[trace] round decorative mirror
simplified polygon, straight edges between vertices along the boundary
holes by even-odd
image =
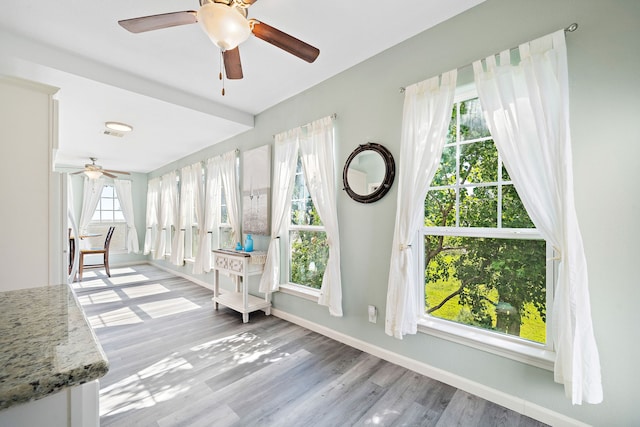
[[[395,177],[395,164],[392,154],[383,146],[378,143],[369,143],[359,145],[350,155],[345,164],[343,172],[343,177],[344,189],[351,198],[356,201],[362,203],[371,203],[380,199],[388,192],[392,185]]]

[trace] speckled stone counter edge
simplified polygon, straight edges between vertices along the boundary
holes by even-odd
[[[67,284],[0,292],[0,410],[19,404],[45,397],[61,390],[95,380],[105,375],[109,368],[107,358],[71,288]]]

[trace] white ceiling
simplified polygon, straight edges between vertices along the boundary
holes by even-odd
[[[60,87],[59,149],[57,159],[59,165],[82,166],[93,155],[104,168],[147,172],[250,129],[256,114],[485,0],[421,0],[410,4],[378,0],[359,2],[343,0],[260,0],[250,7],[249,15],[320,48],[320,56],[313,64],[309,64],[255,37],[250,37],[240,48],[244,79],[225,82],[226,96],[221,95],[219,51],[196,24],[136,34],[125,31],[116,23],[120,19],[177,11],[198,9],[198,0],[112,0],[99,2],[91,0],[57,0],[41,2],[22,1],[5,4],[0,17],[0,73],[15,75]],[[134,126],[134,131],[121,138],[103,135],[104,122],[110,120],[125,122]]]

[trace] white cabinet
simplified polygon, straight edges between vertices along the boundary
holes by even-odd
[[[60,427],[99,427],[99,383],[97,379],[87,383],[66,389],[41,399],[8,408],[0,411],[0,427],[32,427],[37,426]]]
[[[60,194],[60,174],[52,172],[53,156],[57,143],[57,105],[52,96],[59,90],[53,87],[15,78],[0,76],[0,183],[0,198],[2,205],[0,212],[0,223],[2,227],[2,244],[0,248],[0,290],[8,290],[35,287],[51,284],[66,283],[63,272],[64,260],[62,248],[64,244],[63,235],[64,226]]]
[[[214,258],[213,267],[215,271],[214,276],[214,296],[213,298],[215,310],[221,304],[237,311],[243,314],[243,323],[249,322],[249,313],[259,310],[263,310],[269,316],[271,306],[269,293],[265,294],[264,299],[248,294],[248,277],[256,275],[261,275],[264,268],[264,260],[267,254],[261,253],[251,253],[227,250],[214,250],[213,253]],[[221,272],[230,275],[234,278],[235,286],[235,291],[220,292],[219,283],[219,273]]]

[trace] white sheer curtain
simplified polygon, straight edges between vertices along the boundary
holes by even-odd
[[[422,244],[418,236],[422,223],[423,204],[431,181],[439,165],[451,114],[456,83],[457,71],[453,70],[406,88],[403,112],[400,159],[399,163],[397,207],[389,273],[385,327],[385,333],[400,339],[407,333],[415,334],[417,330],[417,320],[423,305],[420,278],[417,246]]]
[[[211,261],[212,239],[218,225],[220,220],[221,200],[221,183],[220,170],[222,158],[218,156],[207,161],[202,225],[199,230],[199,248],[195,260],[193,271],[197,275],[211,270]]]
[[[191,241],[187,237],[187,233],[191,233],[194,220],[194,208],[197,202],[196,198],[199,197],[199,188],[201,184],[201,166],[199,170],[200,175],[198,175],[197,165],[190,165],[181,169],[180,192],[179,202],[178,227],[173,238],[172,244],[171,261],[174,265],[183,265],[185,258],[185,246],[187,241]]]
[[[74,199],[73,182],[70,174],[65,173],[64,175],[67,183],[66,187],[67,191],[67,215],[68,227],[72,229],[73,236],[77,239],[76,242],[80,240],[77,235],[79,235],[77,225],[75,214],[75,206]],[[75,244],[74,254],[68,254],[73,256],[74,261],[68,276],[67,281],[70,285],[75,279],[78,267],[79,259],[78,253],[80,248]],[[71,245],[68,241],[68,250],[71,251]]]
[[[167,246],[167,236],[171,231],[172,227],[175,228],[177,217],[177,185],[176,181],[177,175],[175,170],[161,177],[160,221],[160,229],[157,238],[154,258],[159,259],[163,258],[165,254]]]
[[[187,199],[189,198],[187,194],[191,190],[190,185],[190,167],[183,167],[180,171],[178,206],[177,226],[174,232],[171,244],[171,249],[170,260],[173,265],[184,265],[184,249],[185,227],[187,212]]]
[[[237,160],[237,151],[233,150],[222,155],[221,172],[222,182],[223,182],[229,222],[232,229],[231,234],[233,241],[241,241],[242,237],[240,231],[241,227],[240,204],[240,199],[237,175],[236,158]]]
[[[148,181],[146,216],[146,230],[143,255],[149,254],[153,247],[154,239],[157,235],[159,222],[159,209],[160,187],[160,178],[153,178]]]
[[[338,221],[336,199],[336,186],[334,146],[334,130],[331,116],[310,123],[302,128],[299,143],[306,184],[319,216],[325,228],[329,250],[329,255],[321,286],[321,292],[318,303],[328,307],[331,315],[336,316],[342,316],[342,300],[340,254],[340,245]]]
[[[556,354],[554,373],[556,381],[565,385],[565,391],[574,404],[601,402],[603,398],[599,358],[592,327],[586,260],[574,204],[572,158],[569,118],[568,71],[564,30],[519,46],[521,64],[511,66],[509,50],[500,53],[500,66],[493,55],[486,59],[486,72],[480,60],[473,64],[479,96],[493,138],[523,203],[534,223],[543,236],[555,249],[559,258],[559,266],[552,311],[552,333]]]
[[[140,253],[139,247],[138,234],[135,225],[132,191],[132,184],[130,180],[124,180],[114,179],[114,184],[116,192],[116,195],[120,204],[127,227],[127,249],[128,253]]]
[[[79,234],[85,234],[88,232],[87,228],[93,216],[102,193],[102,189],[105,183],[104,179],[100,178],[98,179],[90,179],[85,176],[84,180],[82,207],[79,226]]]
[[[293,191],[298,149],[298,128],[275,135],[274,164],[274,171],[272,197],[272,216],[271,239],[267,253],[267,257],[263,273],[261,277],[259,291],[265,293],[278,290],[280,279],[280,241],[279,236],[283,234],[287,223],[290,219],[288,215]]]
[[[200,232],[204,227],[204,184],[203,167],[201,162],[197,162],[191,166],[194,189],[193,194],[193,217],[196,223],[191,225],[197,225],[197,236],[194,232],[193,228],[189,231],[193,240],[191,247],[191,256],[194,260],[194,264],[200,246],[199,239],[201,232]],[[192,248],[196,247],[196,242],[198,246],[195,250]]]

